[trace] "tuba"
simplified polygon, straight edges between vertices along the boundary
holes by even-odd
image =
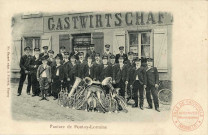
[[[85,84],[89,85],[87,86],[92,85],[93,81],[90,77],[85,77],[84,80]]]
[[[69,97],[71,97],[74,93],[78,86],[81,81],[82,81],[81,78],[77,77],[76,77],[75,81],[69,94]]]

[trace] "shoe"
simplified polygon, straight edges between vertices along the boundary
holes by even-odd
[[[20,96],[22,94],[18,93],[17,96]]]
[[[28,95],[30,95],[29,91],[27,94]]]
[[[54,97],[53,100],[54,100],[58,99]]]
[[[160,112],[159,108],[154,109],[158,112]]]
[[[34,95],[36,94],[32,94],[32,97],[36,96]]]
[[[132,105],[132,108],[137,108],[139,106],[137,105]]]
[[[97,108],[94,108],[94,112],[98,112]]]
[[[150,106],[148,106],[147,109],[152,109],[152,107]]]
[[[140,106],[140,109],[143,110],[143,106]]]
[[[44,99],[47,101],[48,101],[50,100],[45,97]]]
[[[41,98],[40,101],[44,100],[44,98]]]

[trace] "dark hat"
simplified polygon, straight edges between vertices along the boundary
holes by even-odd
[[[133,60],[136,62],[140,62],[141,60],[141,59],[137,57]]]
[[[85,53],[81,52],[80,51],[79,56],[83,56],[84,54]]]
[[[94,47],[94,44],[90,44],[90,47]]]
[[[124,59],[123,56],[120,56],[119,59]]]
[[[60,54],[57,54],[55,57],[55,59],[58,59],[62,60],[63,58],[64,57]]]
[[[120,46],[119,49],[119,50],[123,50],[124,48],[124,46]]]
[[[115,57],[116,56],[112,55],[111,54],[110,59],[115,59]]]
[[[110,45],[108,44],[105,45],[106,48],[110,48]]]
[[[104,59],[108,59],[108,56],[105,55],[101,58]]]
[[[26,50],[30,50],[30,48],[31,47],[27,46],[23,49]]]
[[[95,57],[96,56],[100,56],[100,53],[96,53]]]
[[[34,51],[40,51],[40,49],[38,48],[34,48]]]
[[[153,58],[146,58],[146,60],[150,62],[153,61]]]
[[[65,46],[61,46],[60,49],[65,49]]]
[[[135,53],[131,52],[128,52],[128,55],[133,55]]]
[[[50,53],[54,54],[54,51],[53,50],[49,50],[48,53]]]
[[[69,52],[64,52],[64,55],[69,55]]]
[[[43,46],[43,49],[48,49],[48,46]]]
[[[41,57],[41,60],[46,60],[50,57],[47,55],[45,55]]]

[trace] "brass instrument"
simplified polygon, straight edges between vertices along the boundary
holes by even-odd
[[[82,80],[80,79],[82,78],[76,77],[75,81],[70,92],[68,96],[70,97],[73,96],[73,95],[79,84]]]

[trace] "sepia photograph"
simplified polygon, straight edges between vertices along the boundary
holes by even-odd
[[[13,15],[11,19],[12,36],[11,55],[11,65],[10,69],[11,75],[11,111],[12,119],[16,121],[76,121],[103,122],[129,122],[127,121],[141,122],[166,121],[170,119],[171,107],[173,93],[172,90],[172,27],[174,24],[172,13],[163,11],[159,12],[130,11],[126,12],[121,11],[115,12],[76,12],[70,11],[68,12],[24,12]]]

